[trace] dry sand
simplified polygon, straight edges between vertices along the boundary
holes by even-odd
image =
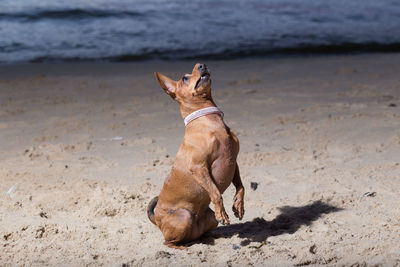
[[[7,65],[0,68],[0,266],[7,266],[157,266],[210,266],[281,266],[330,265],[339,266],[400,265],[400,54],[261,59],[206,62],[212,70],[214,100],[225,113],[225,121],[237,134],[242,145],[238,160],[246,190],[244,219],[240,223],[230,211],[231,225],[218,228],[213,234],[191,244],[183,251],[166,248],[159,230],[147,220],[145,209],[149,200],[159,192],[184,134],[184,127],[177,106],[159,87],[153,75],[154,70],[176,77],[190,71],[194,62],[159,62],[107,64],[82,63]],[[225,206],[229,212],[234,191],[231,187],[224,194]],[[251,189],[250,182],[259,183],[256,190]]]

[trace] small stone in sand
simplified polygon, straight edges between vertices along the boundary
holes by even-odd
[[[236,250],[240,249],[240,246],[236,244],[233,244],[232,246],[234,250]]]
[[[44,218],[48,218],[48,216],[46,212],[42,211],[39,213],[40,218],[41,217]]]
[[[309,252],[313,254],[316,254],[316,245],[314,244],[309,248]]]
[[[376,196],[376,192],[367,192],[362,195],[365,197],[375,197]]]
[[[258,185],[258,183],[256,182],[251,182],[250,185],[251,189],[253,189],[255,191],[257,189]]]

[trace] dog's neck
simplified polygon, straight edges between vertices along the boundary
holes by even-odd
[[[216,105],[212,99],[207,99],[202,101],[196,102],[184,103],[180,103],[180,107],[181,115],[183,119],[189,115],[190,114],[198,110],[205,108],[212,107],[216,107]]]

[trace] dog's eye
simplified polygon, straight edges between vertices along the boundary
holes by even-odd
[[[186,82],[188,79],[188,77],[187,76],[183,76],[182,78],[182,82]]]

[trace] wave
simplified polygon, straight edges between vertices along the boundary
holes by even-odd
[[[59,20],[82,19],[100,18],[115,17],[121,18],[128,17],[133,17],[144,16],[140,12],[119,10],[112,10],[90,9],[81,9],[75,8],[77,9],[51,10],[44,10],[24,12],[6,13],[0,13],[0,20],[24,20],[33,21],[47,19]]]
[[[268,0],[269,4],[264,5],[261,0],[254,1],[250,4],[243,0],[222,1],[217,4],[211,0],[204,1],[126,0],[93,0],[89,1],[71,0],[64,3],[50,0],[5,0],[0,2],[0,62],[85,61],[135,61],[157,59],[166,60],[199,58],[224,59],[243,57],[283,55],[297,55],[373,52],[400,52],[400,47],[400,6],[394,4],[392,0],[363,0],[327,2],[323,0],[312,1],[286,0]]]

